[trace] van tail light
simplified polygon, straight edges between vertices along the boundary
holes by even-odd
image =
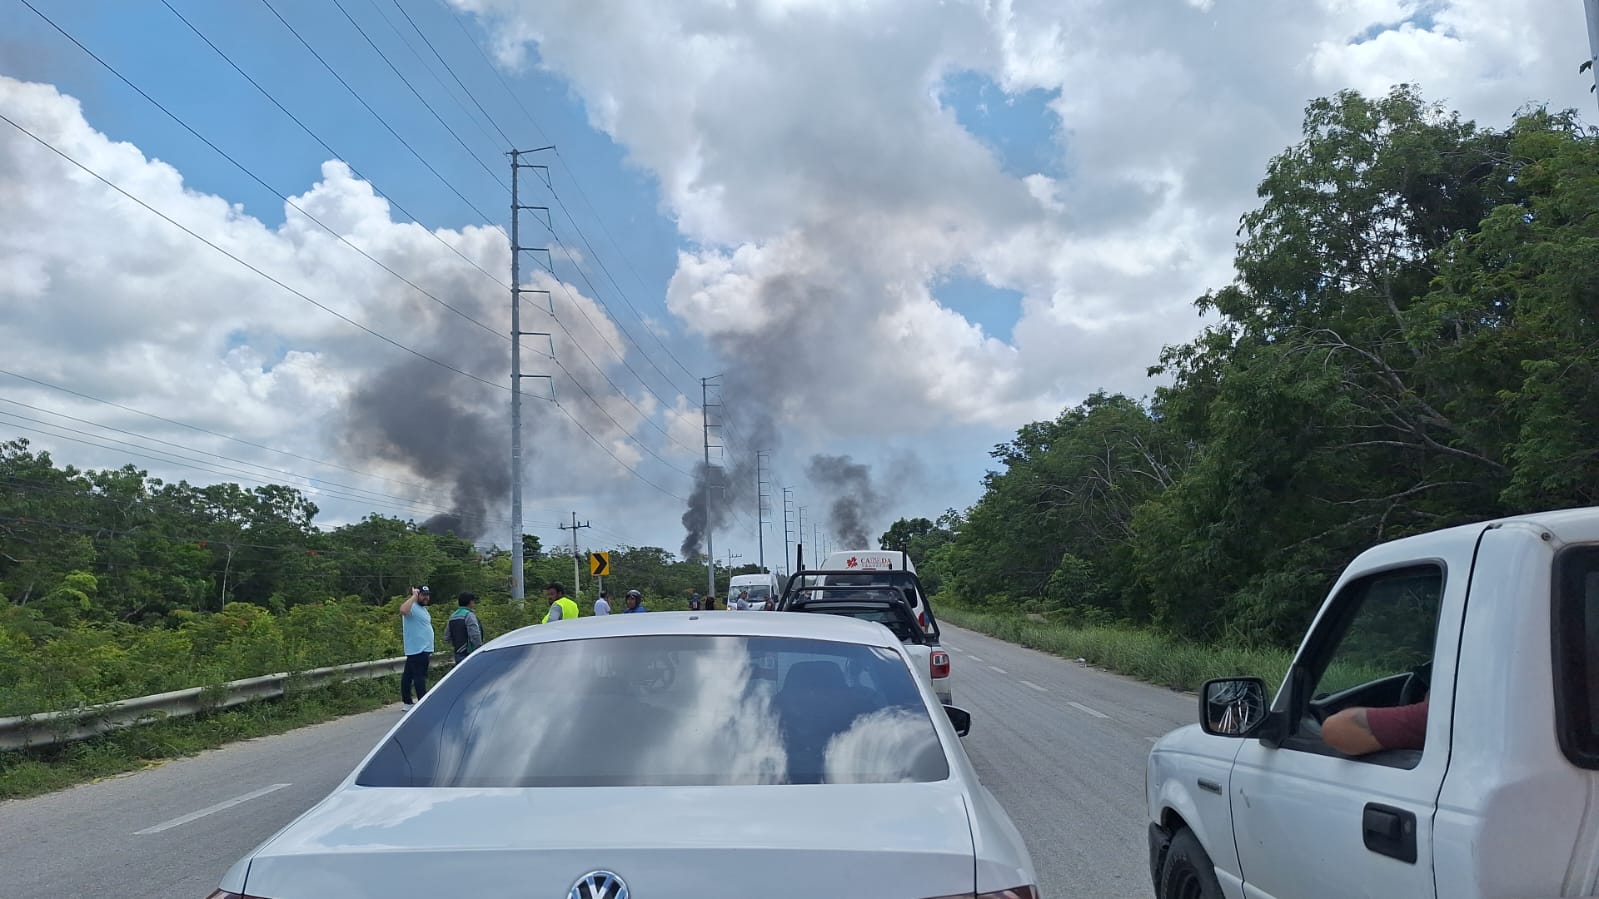
[[[925,611],[918,613],[918,622],[920,627],[925,631],[928,625],[928,620]]]
[[[932,678],[944,678],[950,675],[951,668],[950,657],[945,651],[933,651],[930,656],[930,674]]]
[[[1039,894],[1035,887],[1029,885],[999,891],[980,894],[967,893],[944,897],[938,897],[938,899],[1039,899]]]

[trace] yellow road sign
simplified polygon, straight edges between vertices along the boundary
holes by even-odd
[[[610,565],[609,552],[590,552],[589,557],[591,571],[591,575],[602,577],[610,575]]]

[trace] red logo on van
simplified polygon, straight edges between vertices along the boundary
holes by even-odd
[[[852,556],[846,562],[846,567],[850,568],[854,568],[858,567],[859,563],[857,558]]]

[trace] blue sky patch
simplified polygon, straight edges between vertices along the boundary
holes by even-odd
[[[963,315],[970,321],[982,327],[986,335],[1008,341],[1022,313],[1022,292],[993,286],[981,279],[963,273],[944,278],[932,286],[932,295],[944,306]]]
[[[951,74],[944,79],[940,96],[942,103],[954,112],[958,123],[994,151],[1005,173],[1018,177],[1039,173],[1057,177],[1064,176],[1058,117],[1047,107],[1059,94],[1058,90],[1033,89],[1019,94],[1007,94],[993,78],[968,70]]]

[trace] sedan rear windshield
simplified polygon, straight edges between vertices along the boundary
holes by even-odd
[[[418,705],[360,773],[356,783],[376,787],[520,787],[732,785],[923,782],[948,779],[948,760],[911,671],[895,651],[849,643],[789,638],[714,636],[636,636],[588,639],[508,647],[473,654]]]

